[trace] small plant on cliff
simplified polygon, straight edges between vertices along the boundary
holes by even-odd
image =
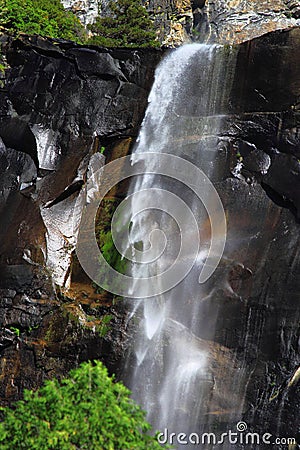
[[[97,18],[94,24],[90,25],[90,29],[95,35],[90,39],[89,43],[107,47],[155,47],[159,46],[156,35],[153,23],[149,17],[148,13],[144,7],[140,4],[139,0],[110,0],[109,5],[111,16]]]
[[[4,73],[5,69],[5,65],[3,63],[3,57],[1,51],[1,47],[0,50],[0,76]]]
[[[16,34],[20,33],[33,34],[55,38],[62,38],[72,40],[79,42],[83,40],[84,36],[84,29],[77,18],[71,12],[67,12],[59,0],[0,0],[0,31],[9,32]]]
[[[138,450],[157,450],[161,449],[155,438],[146,433],[151,427],[145,420],[145,414],[136,403],[129,398],[130,391],[122,384],[114,382],[113,378],[109,377],[106,369],[100,362],[90,363],[84,363],[77,369],[70,372],[69,377],[59,382],[55,380],[45,382],[44,386],[35,392],[25,391],[24,400],[17,402],[15,409],[1,408],[4,414],[4,420],[0,425],[0,450],[17,450],[21,449],[32,450],[68,450],[82,449],[105,450],[123,449]]]
[[[20,333],[21,333],[19,328],[17,327],[10,326],[10,330],[18,337],[20,337]]]

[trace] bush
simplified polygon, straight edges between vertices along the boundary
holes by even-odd
[[[73,13],[66,11],[59,0],[0,0],[0,30],[3,31],[16,33],[37,34],[41,36],[46,36],[54,38],[62,38],[71,40],[81,42],[84,37],[85,30]]]
[[[107,47],[155,47],[159,46],[153,24],[149,17],[145,8],[140,4],[139,0],[111,0],[108,5],[112,15],[108,17],[97,17],[96,22],[88,27],[95,35],[87,42],[89,43]]]
[[[77,369],[70,372],[69,377],[59,382],[55,380],[45,382],[44,386],[35,392],[25,391],[23,400],[16,403],[15,409],[1,408],[4,413],[4,420],[0,424],[0,450],[48,450],[52,449],[57,450],[83,449],[92,450],[156,450],[161,449],[155,438],[146,433],[151,427],[145,420],[145,413],[129,397],[130,392],[123,384],[114,382],[113,378],[109,377],[106,368],[99,362],[93,363],[84,363]]]

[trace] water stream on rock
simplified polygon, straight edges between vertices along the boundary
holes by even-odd
[[[167,177],[148,174],[132,180],[129,193],[145,190],[145,196],[149,195],[148,189],[157,188],[173,192],[189,205],[198,224],[201,238],[201,248],[195,265],[187,277],[177,286],[159,296],[148,298],[151,287],[143,293],[139,292],[140,300],[130,300],[130,310],[128,324],[130,338],[129,351],[123,377],[133,392],[133,397],[148,412],[148,419],[156,430],[168,429],[168,433],[188,433],[199,432],[203,423],[208,422],[207,417],[217,411],[234,411],[237,415],[242,407],[242,376],[236,376],[234,357],[229,350],[213,342],[214,328],[217,312],[210,304],[210,300],[217,293],[219,288],[230,290],[222,273],[226,272],[226,259],[222,261],[223,266],[217,288],[214,277],[202,286],[198,281],[199,273],[210,244],[210,228],[208,215],[198,198],[185,186]],[[133,161],[145,152],[169,153],[186,159],[201,168],[212,181],[217,170],[215,159],[218,149],[220,132],[227,108],[228,96],[231,86],[235,65],[235,53],[216,45],[190,44],[168,54],[156,71],[155,81],[149,97],[149,104],[137,143],[132,155]],[[170,215],[161,211],[143,211],[143,195],[137,201],[132,201],[131,214],[132,218],[131,237],[139,249],[149,249],[149,234],[158,228],[164,231],[167,237],[167,243],[162,256],[151,264],[134,264],[131,274],[137,278],[146,278],[165,269],[176,256],[180,245],[180,230]],[[157,191],[151,193],[163,207],[164,195]],[[228,384],[235,386],[231,393],[226,391]],[[190,240],[198,238],[191,234]]]

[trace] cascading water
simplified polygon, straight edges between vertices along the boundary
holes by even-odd
[[[222,354],[223,368],[231,364],[225,350],[209,341],[214,338],[214,323],[217,313],[208,304],[215,286],[209,281],[203,285],[198,284],[199,271],[209,248],[210,232],[209,219],[203,206],[190,190],[170,178],[149,174],[137,177],[131,182],[130,195],[142,190],[138,200],[131,200],[131,239],[138,249],[142,249],[147,256],[132,268],[133,278],[146,278],[165,269],[176,256],[180,245],[180,230],[169,214],[161,211],[142,210],[148,195],[156,196],[157,203],[164,209],[163,190],[168,190],[189,204],[198,225],[201,237],[201,250],[194,268],[182,282],[172,289],[158,296],[148,298],[151,291],[138,292],[140,300],[131,301],[131,311],[128,318],[128,326],[131,330],[130,349],[123,377],[133,392],[133,396],[148,413],[148,419],[157,431],[168,427],[169,432],[186,433],[199,432],[201,423],[207,422],[206,416],[223,402],[225,409],[239,413],[242,403],[239,387],[235,386],[234,392],[228,394],[229,399],[220,399],[222,386],[215,386],[218,375],[214,371],[218,352]],[[149,99],[149,105],[132,159],[136,160],[145,152],[174,154],[190,161],[202,169],[212,180],[216,170],[215,157],[218,145],[218,139],[227,107],[227,103],[234,70],[234,53],[215,45],[192,44],[184,46],[169,54],[157,69],[155,80]],[[164,249],[159,258],[152,257],[152,264],[147,264],[151,250],[149,236],[160,238],[155,232],[162,229],[167,237],[167,243],[162,239],[155,242]],[[228,371],[228,377],[233,376],[232,367]],[[190,242],[198,237],[189,235]]]

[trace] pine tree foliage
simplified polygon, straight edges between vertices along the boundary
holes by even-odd
[[[13,409],[1,407],[4,419],[0,424],[0,446],[1,450],[103,450],[162,450],[155,438],[146,433],[151,427],[145,420],[145,414],[137,404],[129,398],[130,391],[121,383],[117,383],[108,375],[107,370],[99,361],[94,363],[84,363],[77,369],[70,372],[69,377],[61,381],[54,380],[45,382],[44,386],[35,392],[25,391],[24,400],[18,402]]]
[[[0,31],[4,32],[33,34],[55,38],[62,38],[80,42],[85,38],[85,30],[73,13],[66,11],[59,0],[0,0]]]
[[[90,30],[95,34],[89,41],[89,43],[107,47],[155,47],[159,46],[153,24],[145,8],[140,4],[139,0],[110,0],[109,5],[111,15],[107,17],[102,17],[98,16],[94,24],[90,25]]]

